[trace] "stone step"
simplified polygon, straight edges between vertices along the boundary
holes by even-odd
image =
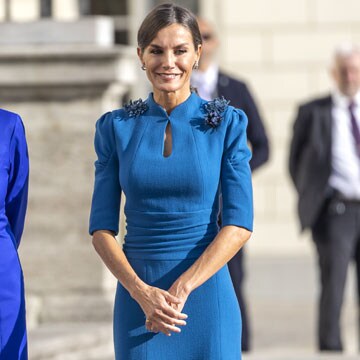
[[[46,324],[29,331],[29,358],[34,360],[113,360],[114,356],[112,338],[112,327],[110,323],[64,323],[60,324]],[[261,350],[243,354],[243,360],[360,360],[359,354],[321,353],[294,347],[281,348],[272,348],[268,350]]]
[[[324,353],[305,352],[301,350],[295,349],[284,349],[277,351],[271,350],[267,352],[255,352],[247,354],[243,354],[243,360],[360,360],[360,354],[349,354],[322,352]]]
[[[49,324],[43,325],[29,331],[29,358],[33,360],[113,360],[112,330],[111,324],[107,323],[58,323],[56,324]]]
[[[114,360],[114,356],[113,343],[109,344],[106,344],[98,346],[94,348],[85,349],[71,352],[72,353],[61,353],[50,360]]]

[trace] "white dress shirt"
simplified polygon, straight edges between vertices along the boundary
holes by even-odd
[[[352,130],[351,119],[349,109],[350,99],[339,92],[335,90],[332,95],[333,104],[332,109],[332,171],[329,180],[329,185],[340,192],[348,199],[360,199],[360,159],[356,152],[355,141]],[[355,107],[354,112],[357,123],[360,129],[360,90],[354,98]]]
[[[209,66],[209,68],[204,72],[198,70],[194,70],[192,74],[191,81],[191,85],[196,88],[200,97],[206,100],[211,100],[214,98],[214,94],[216,94],[217,84],[219,72],[219,68],[217,64],[214,63]]]

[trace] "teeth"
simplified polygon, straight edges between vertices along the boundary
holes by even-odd
[[[176,75],[174,74],[161,74],[162,77],[169,79],[175,79]]]

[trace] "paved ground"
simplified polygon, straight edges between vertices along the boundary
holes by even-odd
[[[343,355],[321,354],[316,353],[315,329],[317,286],[317,274],[313,256],[304,254],[284,256],[257,254],[250,251],[247,257],[247,264],[248,274],[246,287],[248,300],[251,313],[253,338],[253,352],[244,356],[244,360],[335,360],[339,359],[350,360],[359,360],[360,356],[357,352],[357,336],[356,321],[357,315],[355,307],[354,294],[355,283],[352,270],[349,275],[343,318],[344,339],[346,349]],[[99,324],[73,324],[53,325],[40,328],[30,332],[30,359],[37,360],[113,360],[111,340],[111,324]]]
[[[355,305],[355,283],[353,269],[350,269],[347,286],[342,322],[345,348],[343,356],[326,354],[319,355],[316,351],[316,326],[318,287],[317,278],[317,268],[313,254],[296,256],[296,255],[278,257],[253,254],[249,253],[247,260],[248,275],[247,280],[247,296],[251,313],[253,338],[253,354],[244,356],[244,360],[285,360],[342,359],[360,359],[357,341],[357,311]]]

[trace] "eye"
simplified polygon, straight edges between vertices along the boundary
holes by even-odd
[[[177,49],[176,51],[175,49],[175,54],[178,55],[182,55],[188,52],[187,51],[186,49]]]
[[[156,54],[161,54],[162,52],[162,50],[158,49],[154,49],[150,50],[150,53],[153,54],[158,55]]]

